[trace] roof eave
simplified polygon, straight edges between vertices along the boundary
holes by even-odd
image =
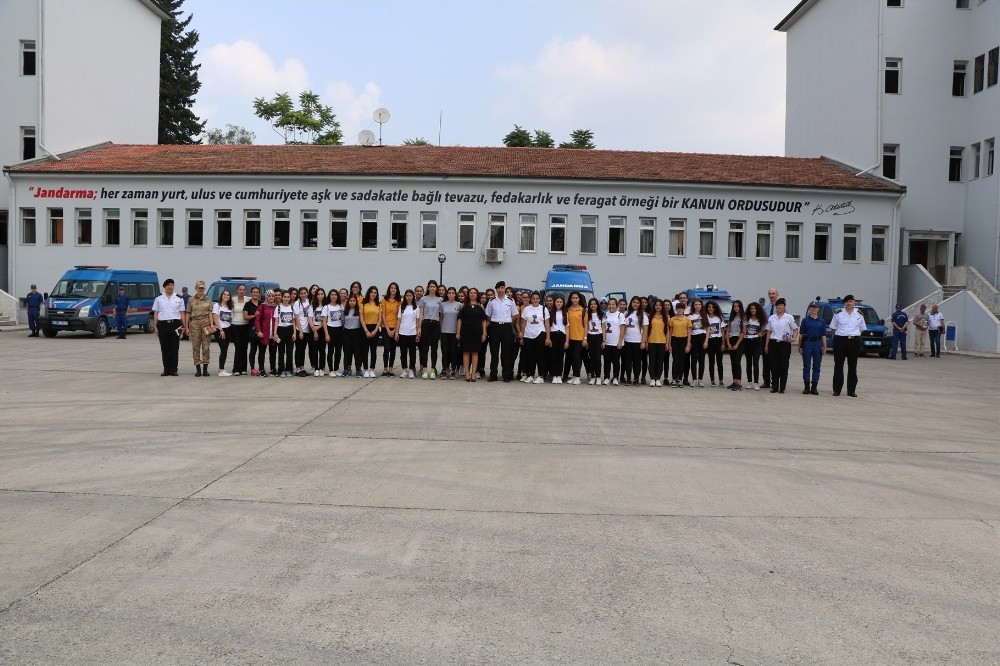
[[[803,15],[814,5],[820,0],[801,0],[785,17],[781,22],[775,26],[774,30],[778,31],[785,32]]]

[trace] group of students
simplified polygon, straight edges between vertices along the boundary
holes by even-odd
[[[783,298],[775,321],[769,321],[760,303],[733,301],[728,323],[718,303],[677,295],[675,300],[638,297],[586,302],[579,292],[541,297],[540,292],[515,292],[501,283],[492,289],[446,287],[433,280],[403,292],[395,281],[382,292],[374,285],[363,292],[361,282],[327,291],[317,285],[264,293],[253,287],[248,297],[242,285],[236,298],[226,289],[212,306],[211,330],[219,344],[219,375],[367,377],[377,378],[378,345],[382,344],[382,377],[464,380],[470,382],[486,377],[486,353],[491,327],[513,326],[512,349],[492,345],[493,362],[489,380],[497,381],[497,356],[503,356],[505,368],[517,361],[516,379],[526,383],[581,384],[584,371],[589,385],[705,386],[706,365],[711,386],[742,390],[744,362],[749,389],[769,388],[765,358],[765,383],[760,382],[762,356],[773,344],[773,392],[784,392],[792,336],[796,328],[794,318],[784,313]],[[225,370],[230,340],[238,343],[232,372]],[[247,322],[250,335],[240,337],[233,327],[234,318]],[[723,354],[730,352],[731,384],[724,381]],[[508,306],[510,315],[496,319],[497,304]],[[402,371],[396,374],[397,349]]]

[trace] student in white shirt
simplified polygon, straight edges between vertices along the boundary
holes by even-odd
[[[588,384],[593,386],[601,383],[601,358],[605,345],[604,341],[605,337],[604,322],[605,314],[596,298],[592,298],[588,301],[587,310],[587,335],[585,343],[587,354],[587,364]]]
[[[309,288],[303,287],[298,290],[298,298],[292,307],[295,315],[294,326],[295,350],[295,375],[301,377],[309,376],[304,367],[307,349],[311,351],[313,345],[312,329],[310,324],[313,314],[313,310],[309,300]]]
[[[318,286],[311,296],[310,304],[312,309],[312,316],[309,323],[311,331],[312,343],[310,350],[310,361],[313,368],[313,376],[325,376],[326,347],[327,341],[326,329],[324,320],[326,316],[325,304],[327,292]]]
[[[550,349],[547,367],[548,371],[552,378],[552,384],[562,384],[563,364],[565,351],[568,347],[568,342],[566,338],[566,323],[565,302],[562,296],[556,296],[545,320],[545,329],[546,333],[545,346]]]
[[[324,337],[327,345],[326,356],[326,366],[329,372],[329,376],[335,378],[340,376],[340,365],[343,343],[343,306],[340,302],[340,294],[337,289],[331,289],[328,293],[324,308]]]
[[[645,350],[648,332],[648,318],[641,307],[641,299],[635,295],[630,302],[621,327],[623,344],[623,364],[625,379],[623,384],[628,385],[632,383],[639,384],[641,375],[642,353]]]
[[[419,307],[416,302],[414,291],[408,288],[403,294],[402,303],[399,308],[397,327],[394,336],[399,346],[402,371],[400,378],[416,378],[416,346],[419,335],[420,313]]]
[[[231,376],[231,373],[225,370],[226,363],[230,341],[229,329],[231,328],[233,319],[233,301],[229,290],[224,290],[219,299],[212,307],[213,319],[213,325],[218,332],[219,356],[219,367],[218,376],[223,377]]]
[[[545,365],[546,352],[545,345],[545,322],[547,313],[541,303],[540,291],[533,291],[530,295],[529,304],[524,307],[519,318],[519,331],[518,335],[524,362],[522,382],[539,384],[543,383],[546,370]]]
[[[608,308],[603,323],[605,335],[604,340],[604,372],[602,385],[618,385],[621,370],[620,363],[620,356],[622,343],[621,339],[622,315],[618,309],[618,299],[611,297],[608,302]]]
[[[711,386],[724,387],[722,358],[723,354],[724,332],[724,322],[720,308],[716,301],[709,300],[705,306],[708,323],[708,343],[707,356]],[[718,383],[716,383],[716,369],[718,373]]]
[[[293,296],[294,290],[290,289],[281,294],[281,303],[275,308],[272,338],[278,340],[278,365],[279,377],[292,377],[293,361],[292,349],[294,340],[295,313],[291,303]]]

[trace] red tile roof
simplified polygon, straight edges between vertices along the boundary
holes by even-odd
[[[6,169],[13,173],[49,173],[153,175],[252,175],[453,177],[490,177],[774,186],[903,193],[906,188],[871,174],[856,176],[857,169],[823,157],[811,158],[630,151],[492,147],[389,146],[385,147],[288,145],[217,146],[211,145],[126,145],[104,144],[63,155],[61,160],[44,159]]]

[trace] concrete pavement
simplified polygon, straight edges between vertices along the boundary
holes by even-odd
[[[188,345],[182,343],[181,378],[160,378],[155,338],[137,334],[126,340],[0,336],[0,663],[983,663],[1000,663],[1000,444],[1000,360],[961,357],[861,360],[859,399],[830,396],[831,357],[825,358],[821,396],[783,395],[718,389],[531,385],[437,380],[194,378]]]

